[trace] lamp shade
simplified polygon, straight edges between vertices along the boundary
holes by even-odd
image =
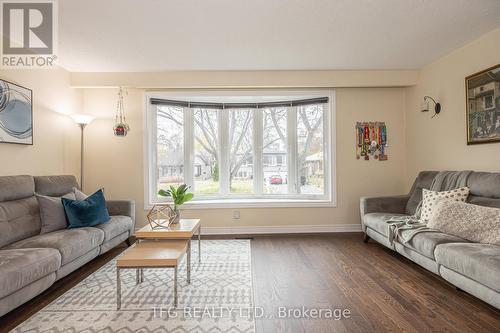
[[[95,117],[90,115],[82,114],[73,114],[69,116],[74,120],[74,122],[77,124],[82,125],[86,125],[90,123]]]

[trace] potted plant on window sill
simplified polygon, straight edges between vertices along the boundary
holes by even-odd
[[[170,185],[169,189],[165,190],[161,189],[158,193],[160,196],[172,198],[173,204],[173,209],[174,215],[172,220],[171,218],[171,223],[178,223],[180,220],[180,215],[179,206],[193,199],[194,196],[193,193],[187,192],[190,187],[185,184],[183,184],[177,187]]]

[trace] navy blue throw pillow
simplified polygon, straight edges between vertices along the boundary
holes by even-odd
[[[89,227],[110,221],[110,217],[107,209],[103,191],[99,190],[85,199],[80,201],[63,198],[61,199],[63,204],[68,223],[68,228],[72,228]]]

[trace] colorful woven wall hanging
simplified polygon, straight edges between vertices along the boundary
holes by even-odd
[[[381,161],[386,161],[388,157],[386,149],[388,145],[387,126],[386,128],[385,122],[357,122],[355,127],[356,131],[356,158],[359,159],[369,160],[370,156]]]

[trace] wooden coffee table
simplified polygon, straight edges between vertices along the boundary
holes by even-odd
[[[121,255],[116,259],[117,285],[117,310],[121,309],[121,286],[120,273],[122,269],[136,269],[136,285],[144,280],[143,269],[148,268],[174,268],[174,308],[178,305],[177,289],[178,264],[186,253],[189,241],[185,240],[164,240],[162,241],[146,241],[137,243],[129,248]],[[188,273],[188,283],[190,282],[189,277],[189,270]]]
[[[138,241],[145,240],[163,240],[182,239],[188,241],[187,256],[188,280],[190,280],[191,262],[191,254],[192,250],[191,245],[191,240],[194,235],[198,234],[198,252],[199,262],[201,262],[201,224],[200,219],[180,219],[179,223],[171,224],[168,229],[162,228],[154,229],[148,224],[134,233]]]

